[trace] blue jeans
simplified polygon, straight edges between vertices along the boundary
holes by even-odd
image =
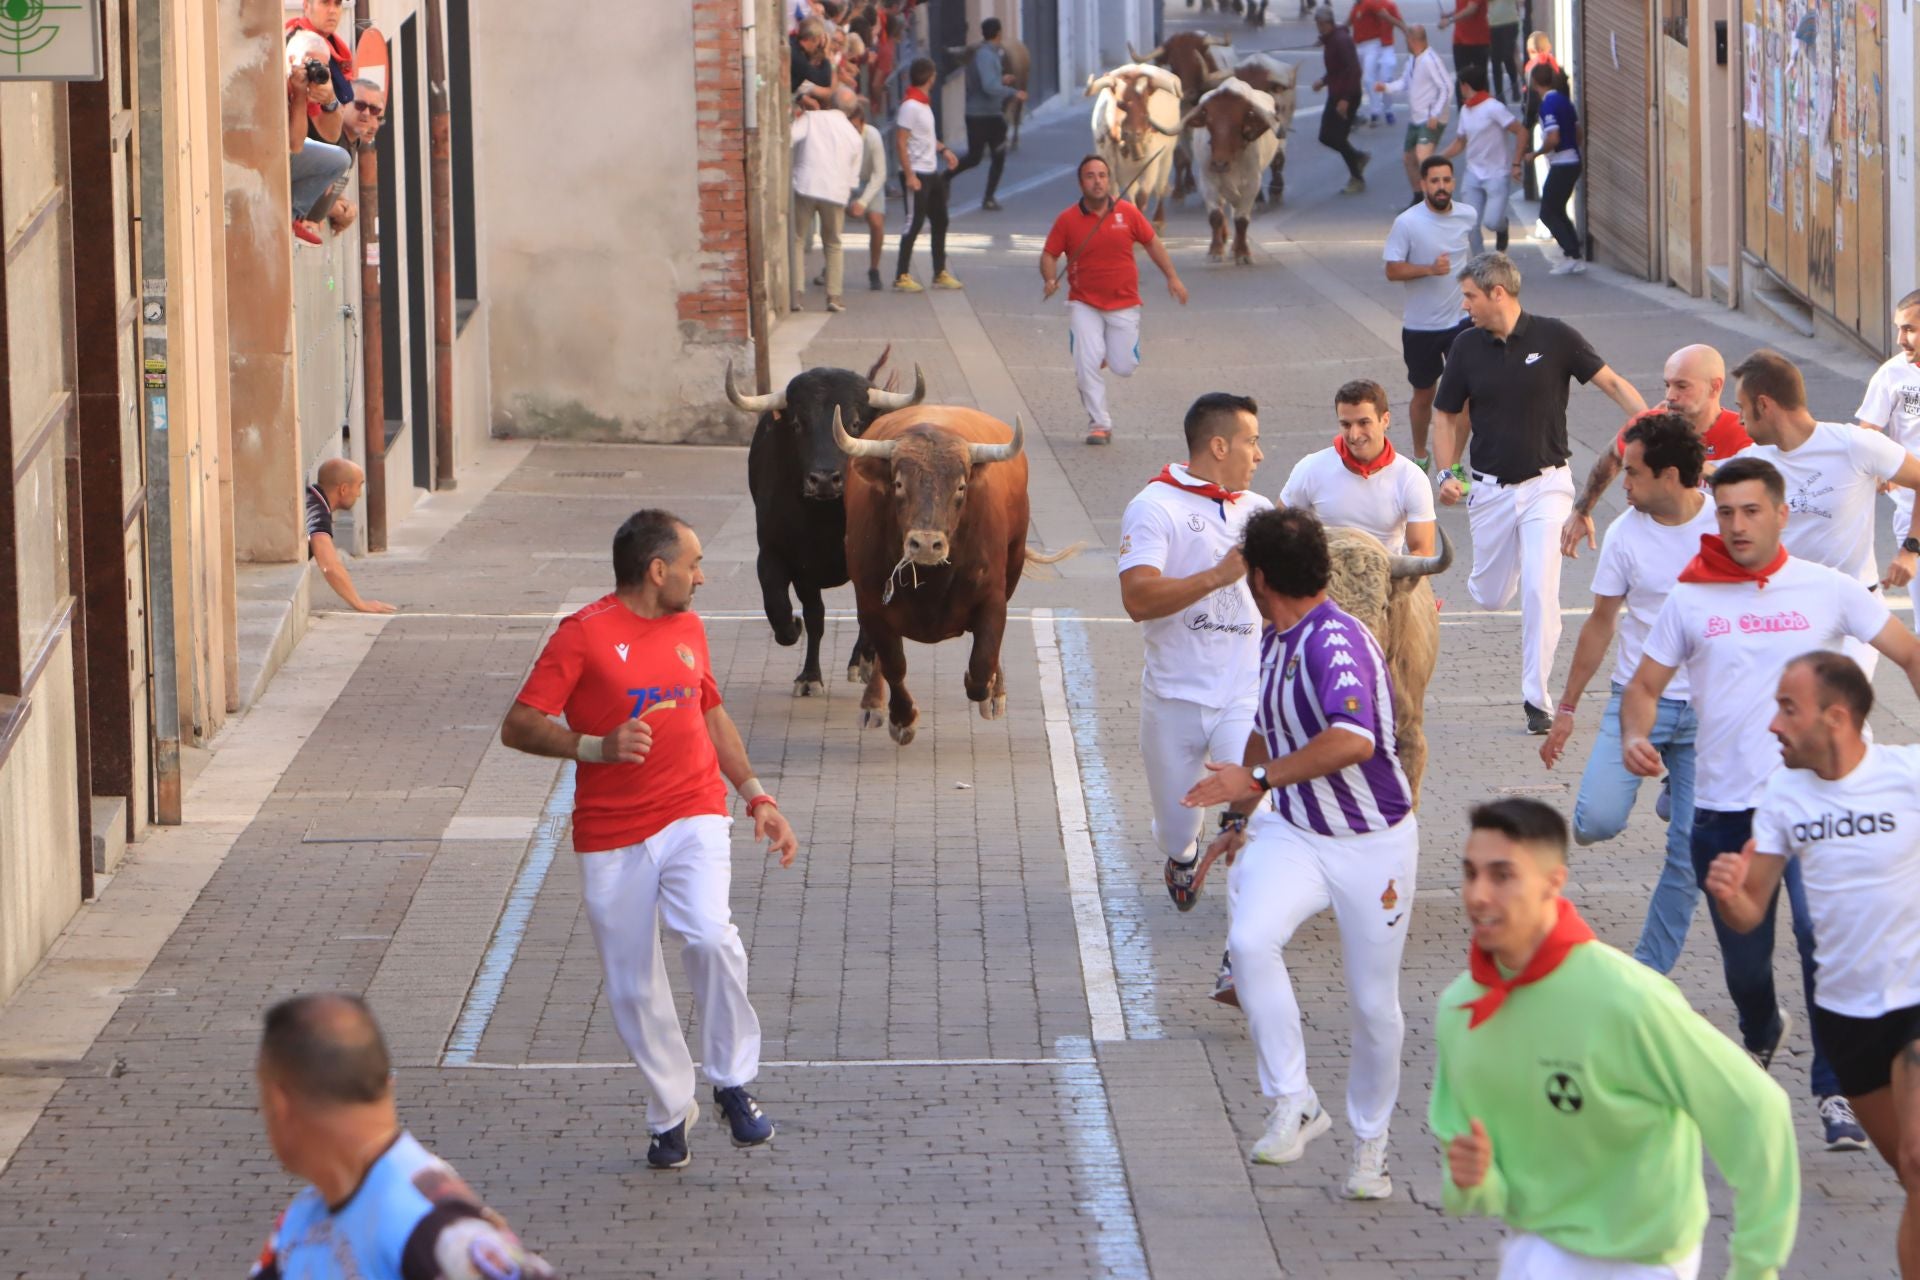
[[[306,219],[334,181],[351,166],[351,155],[345,148],[309,139],[303,143],[301,150],[290,153],[291,206],[293,219]],[[324,217],[327,210],[320,210],[320,216]]]
[[[1774,925],[1778,898],[1777,892],[1760,926],[1748,934],[1737,933],[1723,922],[1710,895],[1706,895],[1721,950],[1728,991],[1736,1006],[1741,1037],[1749,1050],[1761,1049],[1778,1035],[1780,1014],[1773,972]],[[1727,811],[1695,809],[1691,844],[1694,867],[1702,886],[1711,861],[1721,853],[1740,851],[1752,834],[1753,810]],[[1795,939],[1799,951],[1807,1008],[1813,1008],[1815,985],[1814,940],[1799,861],[1789,857],[1784,875]],[[1810,1020],[1809,1031],[1814,1050],[1810,1078],[1813,1095],[1821,1098],[1841,1092],[1825,1054],[1820,1037]]]
[[[1691,854],[1696,718],[1688,702],[1661,698],[1650,739],[1664,761],[1671,787],[1671,805],[1664,866],[1655,886],[1641,934],[1633,952],[1635,959],[1662,974],[1669,973],[1681,954],[1700,893]],[[1643,779],[1629,772],[1622,763],[1620,722],[1621,686],[1615,684],[1581,782],[1573,814],[1573,836],[1581,846],[1612,839],[1624,829]]]

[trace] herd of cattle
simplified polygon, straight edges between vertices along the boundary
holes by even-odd
[[[807,641],[804,665],[793,683],[794,697],[825,694],[819,652],[826,619],[822,591],[853,582],[858,628],[846,678],[863,686],[861,726],[887,725],[896,744],[912,742],[919,713],[905,683],[905,640],[932,644],[970,632],[973,646],[962,684],[984,719],[998,719],[1007,705],[999,654],[1010,602],[1027,562],[1053,564],[1079,552],[1079,545],[1046,556],[1029,549],[1028,465],[1020,419],[1010,426],[977,409],[923,404],[926,380],[916,365],[912,392],[875,385],[890,349],[866,373],[821,367],[797,374],[782,390],[754,396],[737,391],[729,365],[725,390],[736,408],[759,415],[748,457],[748,486],[755,506],[758,574],[766,616],[779,645]],[[1368,533],[1330,530],[1333,598],[1373,631],[1385,651],[1397,694],[1397,737],[1416,797],[1426,754],[1422,729],[1424,694],[1437,658],[1439,627],[1429,577],[1447,569],[1453,553],[1443,533],[1437,556],[1390,555]],[[801,622],[794,619],[792,597],[801,603]]]
[[[1166,198],[1181,199],[1198,188],[1207,207],[1212,231],[1209,260],[1225,259],[1229,223],[1233,231],[1232,251],[1236,263],[1251,264],[1246,232],[1256,203],[1279,204],[1283,194],[1286,139],[1296,110],[1297,68],[1255,51],[1229,63],[1230,40],[1196,32],[1176,34],[1142,58],[1129,49],[1134,61],[1089,79],[1086,94],[1095,99],[1091,120],[1094,150],[1107,162],[1116,198],[1127,198],[1145,210],[1151,201],[1155,226],[1164,226]]]

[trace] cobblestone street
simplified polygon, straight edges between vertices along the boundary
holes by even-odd
[[[1442,578],[1441,662],[1428,695],[1423,864],[1402,984],[1409,1031],[1387,1202],[1344,1201],[1346,1000],[1332,916],[1310,922],[1291,947],[1314,1082],[1336,1123],[1300,1164],[1256,1168],[1245,1158],[1266,1117],[1241,1014],[1208,1000],[1226,929],[1224,877],[1185,915],[1167,901],[1138,756],[1140,637],[1121,609],[1113,564],[1122,507],[1181,447],[1180,414],[1198,393],[1227,388],[1259,399],[1266,457],[1254,487],[1275,496],[1296,458],[1329,442],[1333,388],[1359,376],[1387,385],[1404,444],[1399,296],[1380,271],[1380,245],[1404,198],[1397,127],[1355,131],[1375,159],[1365,195],[1338,196],[1345,169],[1313,139],[1311,30],[1290,20],[1240,40],[1303,59],[1301,119],[1289,143],[1285,207],[1256,215],[1252,267],[1210,266],[1198,202],[1173,211],[1165,236],[1193,297],[1179,309],[1148,268],[1139,373],[1113,384],[1114,445],[1085,448],[1061,301],[1041,302],[1035,259],[1088,140],[1082,101],[1028,122],[993,213],[978,211],[979,175],[960,179],[950,249],[964,293],[849,293],[846,313],[791,315],[781,334],[798,366],[924,368],[930,403],[973,405],[1027,425],[1037,549],[1088,549],[1021,582],[1004,644],[1008,716],[984,722],[963,696],[964,646],[907,647],[921,730],[909,747],[859,727],[858,690],[842,677],[855,632],[850,588],[829,594],[826,697],[792,697],[800,650],[777,646],[760,609],[744,448],[498,442],[456,489],[429,497],[389,553],[353,563],[361,591],[400,606],[390,619],[350,614],[318,586],[312,628],[257,704],[225,731],[188,794],[184,826],[154,830],[0,1016],[0,1277],[239,1276],[296,1184],[274,1163],[254,1108],[253,1056],[263,1009],[298,990],[339,989],[368,996],[396,1053],[401,1116],[566,1276],[777,1277],[1461,1277],[1493,1274],[1500,1228],[1440,1213],[1441,1153],[1425,1129],[1436,997],[1466,963],[1456,864],[1467,806],[1492,794],[1536,795],[1568,811],[1598,714],[1586,716],[1560,769],[1543,770],[1514,692],[1519,613],[1471,607],[1465,508],[1442,511],[1460,559]],[[800,860],[783,871],[735,824],[732,898],[766,1042],[757,1094],[780,1128],[772,1147],[739,1152],[703,1120],[684,1173],[648,1173],[643,1087],[612,1026],[566,830],[573,769],[502,748],[498,726],[553,621],[611,588],[607,540],[626,514],[654,504],[686,516],[705,541],[707,583],[698,596],[720,685],[758,769],[800,835]],[[1706,341],[1733,361],[1766,344],[1800,360],[1817,418],[1848,421],[1874,361],[1604,270],[1551,279],[1527,218],[1513,244],[1530,310],[1568,320],[1652,403],[1671,350]],[[1807,1027],[1785,944],[1777,959],[1795,1027],[1772,1073],[1794,1096],[1805,1196],[1793,1275],[1890,1277],[1900,1187],[1875,1155],[1825,1152],[1806,1085]],[[1574,854],[1570,894],[1605,942],[1632,949],[1665,842],[1648,791],[1623,837]],[[1716,1026],[1734,1026],[1709,925],[1698,917],[1674,981]],[[1920,741],[1920,708],[1894,665],[1881,664],[1873,726],[1881,742]],[[1570,415],[1578,476],[1620,425],[1599,391],[1575,388]],[[1587,607],[1592,551],[1566,568],[1556,691]],[[1724,1273],[1730,1199],[1714,1174],[1703,1276]],[[1170,6],[1169,31],[1198,23]]]

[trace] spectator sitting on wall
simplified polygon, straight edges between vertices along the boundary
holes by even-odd
[[[354,97],[349,109],[343,141],[351,157],[360,149],[372,147],[385,114],[386,94],[385,87],[375,81],[362,78],[354,80]],[[305,219],[309,227],[323,218],[328,229],[337,237],[357,221],[357,206],[346,194],[348,175],[343,172],[330,186]]]
[[[334,544],[333,531],[333,512],[351,507],[360,497],[366,479],[362,468],[351,460],[335,457],[322,462],[317,473],[316,482],[308,487],[306,494],[306,528],[310,556],[319,567],[323,577],[341,599],[357,612],[389,614],[396,612],[395,605],[361,598]]]
[[[349,167],[352,159],[344,148],[308,138],[308,109],[319,86],[309,79],[305,58],[296,52],[290,56],[291,66],[287,83],[288,132],[290,155],[291,205],[293,213],[292,229],[295,236],[306,243],[320,244],[319,234],[303,220],[315,216],[324,216],[331,204],[322,204],[333,184]]]
[[[810,17],[801,23],[795,35],[790,38],[790,93],[811,100],[809,105],[822,106],[829,102],[833,85],[834,71],[827,54],[827,36],[824,21],[816,17]]]
[[[313,82],[312,99],[308,113],[313,137],[328,144],[338,144],[344,131],[345,118],[341,111],[353,100],[354,68],[351,49],[338,32],[343,13],[343,0],[303,0],[303,16],[287,21],[285,28],[290,53],[300,35],[319,36],[325,52],[318,57],[306,56],[322,63],[326,75]]]

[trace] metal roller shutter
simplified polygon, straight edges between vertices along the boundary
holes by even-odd
[[[1593,258],[1649,280],[1655,276],[1649,126],[1649,19],[1646,0],[1586,0],[1581,5],[1581,55],[1576,69],[1585,171],[1586,228]]]

